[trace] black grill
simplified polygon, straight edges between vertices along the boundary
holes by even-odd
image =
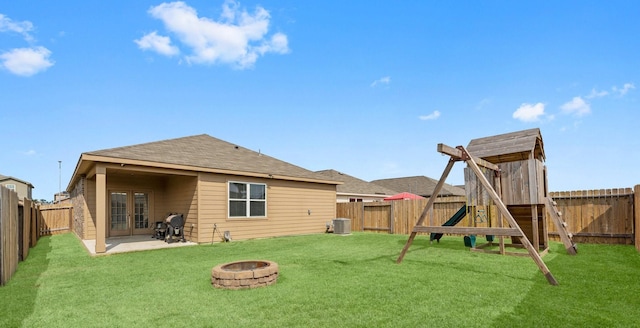
[[[165,234],[164,238],[167,243],[171,243],[177,240],[177,241],[186,242],[184,235],[184,228],[185,222],[184,218],[182,214],[172,214],[167,217],[164,222],[166,226]]]

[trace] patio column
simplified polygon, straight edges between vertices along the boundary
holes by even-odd
[[[97,164],[96,169],[96,236],[95,253],[106,253],[106,180],[106,167]]]

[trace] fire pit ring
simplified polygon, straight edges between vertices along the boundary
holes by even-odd
[[[265,260],[248,260],[221,264],[213,267],[211,275],[212,277],[212,286],[216,288],[229,289],[244,289],[261,287],[275,284],[278,276],[279,269],[277,263]]]

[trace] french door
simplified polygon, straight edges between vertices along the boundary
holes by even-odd
[[[151,233],[152,228],[150,220],[151,215],[150,211],[151,193],[139,191],[110,191],[109,196],[109,214],[110,212],[109,233],[110,236],[122,236]]]

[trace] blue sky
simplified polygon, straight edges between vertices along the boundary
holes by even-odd
[[[34,199],[52,199],[61,179],[64,190],[82,152],[205,133],[312,170],[335,169],[365,180],[420,175],[439,178],[448,159],[436,152],[436,144],[467,145],[471,139],[537,127],[542,129],[551,191],[632,187],[640,182],[639,130],[640,58],[640,1],[271,1],[56,1],[26,1],[0,3],[0,125],[3,129],[0,173],[34,183]],[[462,164],[458,164],[446,182],[463,184]]]

